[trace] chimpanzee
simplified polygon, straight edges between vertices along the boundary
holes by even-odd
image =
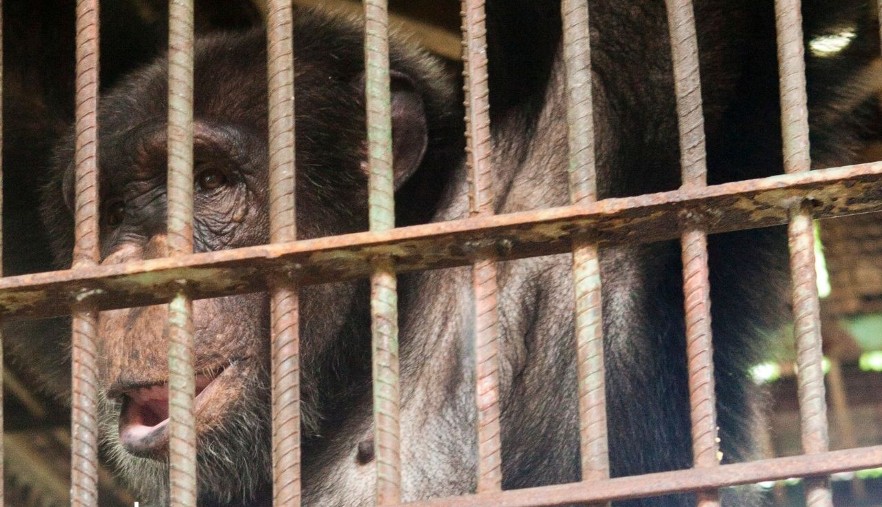
[[[676,242],[603,246],[601,260],[611,472],[615,477],[691,466],[680,254]],[[500,264],[501,390],[504,488],[511,489],[580,480],[570,255],[555,255]],[[400,275],[401,420],[405,500],[466,493],[475,489],[476,451],[472,341],[474,317],[469,268]],[[680,172],[670,48],[663,0],[590,1],[599,197],[634,195],[678,188]],[[196,47],[195,128],[195,243],[198,251],[218,250],[268,242],[265,39],[261,30],[203,37]],[[303,488],[306,505],[370,505],[373,499],[368,290],[365,282],[322,284],[301,289],[302,385],[304,424]],[[488,6],[496,213],[568,204],[565,104],[558,1],[489,1]],[[268,505],[270,494],[267,295],[251,294],[195,302],[199,487],[203,505]],[[299,11],[295,25],[298,231],[304,239],[366,229],[366,205],[362,26],[354,19]],[[778,173],[782,165],[772,0],[695,0],[711,184]],[[786,244],[780,228],[711,236],[710,255],[718,410],[723,461],[732,462],[756,456],[752,435],[759,401],[747,368],[761,356],[768,333],[782,323],[787,309]],[[100,100],[99,123],[103,263],[116,263],[165,255],[166,61],[161,58],[125,77]],[[468,179],[462,155],[460,94],[436,61],[397,38],[390,55],[398,225],[468,217]],[[145,498],[159,505],[167,501],[167,413],[165,308],[159,306],[101,313],[103,424],[108,448],[119,470]],[[803,8],[807,41],[842,34],[838,50],[807,54],[814,158],[820,164],[848,163],[869,135],[879,80],[872,67],[879,44],[869,1],[808,0]],[[71,205],[72,137],[60,141],[51,183],[44,189],[43,214],[59,263],[69,262],[72,225]],[[618,506],[691,506],[692,495],[675,495],[617,503]],[[759,501],[749,491],[725,492],[727,505],[754,505]]]

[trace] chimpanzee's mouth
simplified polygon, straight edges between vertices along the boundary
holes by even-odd
[[[127,389],[121,392],[120,397],[122,404],[119,420],[119,440],[127,451],[137,456],[159,458],[167,452],[169,436],[169,390],[167,382]],[[194,411],[198,414],[222,380],[231,369],[229,367],[209,374],[197,374],[196,378]]]

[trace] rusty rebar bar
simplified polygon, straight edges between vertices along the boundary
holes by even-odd
[[[687,221],[687,228],[682,237],[682,258],[684,274],[684,296],[687,355],[688,365],[692,431],[693,465],[697,468],[706,468],[718,466],[720,459],[717,424],[711,322],[707,235],[704,230]],[[699,492],[699,506],[704,507],[720,505],[717,491]]]
[[[775,0],[777,41],[780,82],[781,122],[785,172],[790,173],[809,171],[811,164],[809,148],[809,130],[801,9],[801,0]]]
[[[291,242],[296,239],[296,200],[294,71],[293,10],[290,0],[270,0],[267,5],[267,35],[269,122],[270,242]],[[301,498],[300,457],[299,304],[298,291],[294,281],[286,277],[277,277],[268,281],[271,291],[272,395],[273,505],[299,507]]]
[[[397,306],[398,304],[396,278],[391,259],[385,258],[374,261],[375,271],[371,279],[371,309],[372,323],[374,407],[375,434],[374,441],[377,469],[377,484],[376,499],[377,505],[393,505],[400,501],[401,466],[400,449],[399,404],[400,393],[399,380]]]
[[[193,126],[194,10],[192,0],[172,0],[169,5],[169,22],[168,145],[168,177],[167,181],[168,213],[168,246],[170,256],[186,255],[193,252]],[[185,283],[181,283],[177,294],[168,307],[169,355],[169,423],[170,497],[173,505],[195,506],[197,497],[196,460],[196,427],[194,411],[195,385],[194,358],[194,343],[191,300],[186,291]]]
[[[755,483],[762,481],[784,479],[792,477],[808,477],[877,467],[882,466],[882,445],[811,455],[803,455],[724,465],[705,469],[696,468],[623,477],[591,482],[580,482],[456,497],[440,498],[408,503],[406,507],[544,507],[626,500]]]
[[[477,488],[479,492],[500,490],[502,481],[500,413],[499,402],[499,368],[500,358],[497,269],[495,255],[490,248],[478,252],[472,272],[475,308],[475,344],[478,453],[478,479]],[[462,0],[463,35],[463,56],[466,103],[467,162],[470,184],[470,211],[472,216],[488,216],[494,213],[493,173],[491,151],[485,0]]]
[[[589,8],[587,2],[576,0],[563,0],[561,6],[563,26],[563,48],[566,73],[569,162],[568,169],[571,199],[575,205],[597,201],[597,191],[593,107],[593,95],[591,57]]]
[[[683,187],[705,187],[707,180],[706,146],[699,65],[699,52],[692,0],[666,0],[670,38],[678,120],[682,183]]]
[[[193,369],[193,345],[192,302],[186,294],[181,293],[172,300],[168,307],[169,351],[169,413],[170,431],[169,448],[171,503],[176,506],[196,506],[196,436],[194,412],[194,399],[195,383]]]
[[[829,446],[827,411],[824,381],[822,344],[820,326],[820,309],[818,296],[814,254],[814,235],[810,204],[806,202],[800,207],[795,209],[788,228],[793,297],[794,329],[796,340],[798,375],[798,391],[803,451],[807,454],[815,454],[827,451]],[[832,497],[827,478],[807,480],[806,485],[806,499],[808,507],[832,507]]]
[[[606,479],[609,475],[608,436],[606,408],[601,289],[598,246],[583,237],[573,241],[573,264],[575,307],[575,324],[579,397],[581,474],[583,481]],[[561,6],[564,42],[563,46],[566,71],[570,193],[573,204],[586,204],[597,201],[597,194],[590,39],[589,11],[587,2],[576,0],[564,0]]]
[[[802,199],[791,208],[791,218],[788,229],[793,300],[794,325],[797,353],[799,402],[803,451],[807,454],[823,453],[829,449],[828,426],[822,364],[823,357],[820,324],[820,306],[816,280],[812,215],[809,201]],[[810,171],[809,131],[801,7],[799,0],[775,0],[780,86],[781,116],[785,171],[789,174]],[[808,507],[832,507],[832,495],[826,477],[806,481],[806,499]]]
[[[373,271],[371,278],[372,360],[376,463],[376,501],[378,505],[389,505],[400,502],[401,475],[399,407],[400,401],[398,339],[397,280],[391,257],[378,257],[372,261]],[[369,223],[371,231],[384,231],[394,228],[394,187],[392,141],[391,87],[390,81],[388,32],[389,28],[387,0],[365,0],[365,85],[369,175]]]
[[[703,469],[718,466],[720,460],[718,439],[711,322],[711,309],[707,241],[707,234],[700,217],[693,214],[683,216],[682,252],[684,301],[691,426],[694,467]],[[679,142],[683,188],[701,188],[706,186],[707,178],[706,148],[699,66],[699,54],[693,5],[691,0],[666,0],[678,118]],[[720,505],[718,490],[698,491],[697,498],[699,507],[712,507]]]
[[[3,171],[2,167],[3,129],[3,110],[2,106],[4,69],[3,66],[3,5],[2,0],[0,0],[0,277],[2,277],[3,269],[3,230],[2,223],[3,215],[2,211],[3,207]],[[4,450],[3,439],[0,437],[0,505],[5,505],[5,494],[4,485],[5,479],[4,458],[5,454]],[[0,322],[0,380],[4,378],[5,359],[3,355],[3,339],[2,322]],[[3,406],[3,383],[0,381],[0,428],[3,428],[4,419]]]
[[[99,8],[97,0],[78,0],[76,7],[75,144],[75,243],[73,255],[73,268],[95,266],[99,261],[97,129],[97,115],[99,76]],[[98,401],[97,356],[97,308],[88,298],[90,292],[83,292],[72,312],[72,369],[71,448],[72,455],[71,476],[71,506],[98,506],[98,450],[97,440],[98,436],[97,405]]]
[[[97,379],[97,312],[85,302],[81,307],[75,307],[72,323],[72,378],[71,447],[72,456],[71,471],[71,505],[78,507],[96,507],[98,503],[97,483],[98,479],[98,458]]]
[[[838,217],[850,214],[882,211],[882,161],[864,164],[713,185],[699,189],[683,189],[623,198],[609,198],[587,205],[573,205],[403,227],[381,232],[364,232],[180,256],[0,278],[0,312],[6,320],[67,315],[76,295],[87,289],[102,310],[168,303],[178,292],[177,280],[188,280],[188,294],[195,299],[234,295],[268,290],[265,277],[254,276],[255,271],[270,275],[288,276],[294,265],[299,286],[367,278],[372,272],[371,258],[394,255],[398,273],[473,265],[472,250],[464,250],[461,245],[498,245],[500,258],[507,260],[572,252],[573,231],[596,230],[600,245],[641,244],[680,238],[682,227],[680,215],[701,208],[709,234],[781,225],[789,221],[789,203],[810,196],[817,205],[816,218]]]
[[[371,231],[388,230],[394,228],[394,199],[390,72],[389,66],[388,9],[386,0],[366,0],[364,4],[365,12],[365,39],[364,44],[365,72],[366,122],[368,144],[369,180],[369,222]]]

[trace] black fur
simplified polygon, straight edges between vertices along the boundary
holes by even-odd
[[[669,243],[604,247],[601,259],[611,466],[615,477],[691,466],[684,344],[680,246]],[[500,268],[504,488],[510,489],[579,480],[570,256],[562,255],[504,263]],[[466,493],[474,489],[476,472],[470,274],[466,268],[400,276],[403,484],[405,500]],[[671,61],[662,0],[591,3],[599,196],[626,196],[678,188],[680,173]],[[560,57],[559,4],[554,1],[500,0],[488,4],[495,179],[500,213],[568,204],[565,105]],[[364,284],[333,284],[302,291],[304,410],[307,422],[304,444],[304,497],[308,505],[369,505],[373,500],[373,469],[366,443],[372,434],[367,296]],[[353,80],[362,70],[361,32],[355,25],[336,19],[297,15],[298,225],[305,238],[365,228],[365,177],[357,170],[363,155],[363,104]],[[710,183],[771,175],[782,169],[772,0],[696,0]],[[787,306],[786,245],[780,228],[712,236],[710,243],[715,361],[722,452],[726,463],[756,456],[751,436],[758,399],[746,371],[762,355],[766,335],[783,322]],[[197,215],[197,248],[211,250],[266,242],[265,66],[262,35],[254,33],[204,39],[197,48],[196,118],[212,133],[196,156],[226,160],[241,185],[217,202],[236,201],[245,211],[243,221],[230,220],[203,201],[207,215]],[[103,243],[107,256],[123,243],[144,245],[164,231],[164,166],[165,62],[160,60],[126,78],[103,98],[100,115],[102,193],[105,203],[130,194],[123,225],[106,228]],[[868,1],[808,0],[804,9],[807,39],[853,26],[857,37],[840,55],[824,58],[808,55],[813,157],[820,164],[847,163],[864,142],[879,77],[870,66],[878,51],[878,38]],[[458,97],[433,63],[399,43],[393,52],[392,67],[408,76],[424,103],[429,134],[428,158],[397,194],[400,224],[467,217],[467,175],[459,158]],[[233,481],[218,468],[203,475],[203,503],[264,505],[270,488],[266,451],[245,480]],[[58,149],[59,166],[43,204],[57,255],[64,262],[70,250],[70,213],[62,209],[64,171],[70,171],[70,139]],[[235,322],[248,322],[250,337],[265,354],[265,300],[243,296],[205,305],[222,304]],[[204,452],[242,458],[239,443],[267,446],[268,429],[259,421],[251,433],[215,433]],[[266,362],[259,363],[242,382],[257,420],[266,421]],[[618,503],[622,506],[669,507],[692,505],[691,494]],[[750,493],[731,494],[729,506],[756,504]],[[140,480],[145,491],[163,487],[160,479]]]

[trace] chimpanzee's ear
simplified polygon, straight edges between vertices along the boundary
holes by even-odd
[[[415,172],[420,165],[426,150],[428,138],[427,124],[423,100],[413,81],[405,74],[394,70],[390,72],[391,90],[391,114],[394,184],[396,191]],[[364,94],[364,75],[357,82]],[[366,160],[363,164],[364,169],[368,170]]]

